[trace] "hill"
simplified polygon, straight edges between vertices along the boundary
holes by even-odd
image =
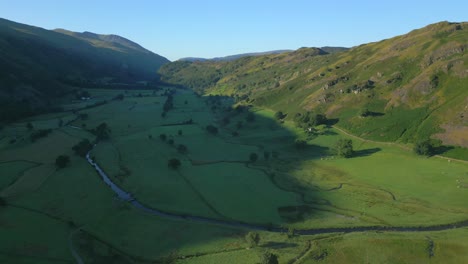
[[[302,48],[293,52],[242,58],[231,62],[174,62],[163,66],[160,70],[163,80],[192,88],[201,93],[226,95],[234,97],[238,103],[251,104],[268,108],[287,114],[286,120],[293,120],[308,111],[325,113],[327,117],[336,120],[338,126],[358,136],[374,140],[407,143],[416,142],[427,138],[438,139],[447,145],[468,147],[468,116],[466,112],[466,106],[468,102],[468,73],[466,69],[467,59],[466,50],[468,46],[468,22],[458,23],[441,22],[389,39],[358,46],[346,51],[330,54],[319,48]]]
[[[221,61],[219,62],[226,61],[232,61],[245,57],[266,55],[279,54],[290,52],[294,51],[292,50],[275,50],[273,51],[259,52],[231,55],[223,57],[217,57],[209,59],[207,58],[190,57],[178,59],[180,60],[178,61],[200,62],[209,61]],[[319,49],[321,49],[326,52],[329,53],[333,53],[340,52],[348,50],[348,48],[340,47],[323,47]]]
[[[156,72],[161,65],[170,62],[165,58],[153,53],[122,37],[114,35],[100,35],[88,32],[78,33],[62,30],[49,30],[0,19],[0,102],[2,106],[0,110],[0,120],[13,120],[40,111],[44,111],[53,105],[53,100],[70,91],[70,87],[76,86],[89,87],[117,83],[134,83],[138,81],[151,81],[157,78]]]

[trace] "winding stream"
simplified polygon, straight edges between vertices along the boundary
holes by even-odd
[[[146,213],[169,219],[189,221],[219,225],[228,227],[241,228],[274,232],[281,233],[287,232],[289,229],[279,227],[253,224],[249,223],[217,219],[210,218],[206,217],[167,212],[145,205],[134,198],[131,193],[127,192],[111,181],[108,176],[90,156],[90,152],[88,152],[86,156],[87,161],[92,165],[104,181],[118,197],[120,199],[129,203],[136,208]],[[377,231],[408,232],[416,232],[439,231],[459,228],[468,227],[468,219],[463,221],[447,224],[420,227],[376,226],[352,227],[327,228],[309,229],[303,229],[295,230],[295,234],[302,235],[310,235],[332,233],[347,233],[354,232]]]

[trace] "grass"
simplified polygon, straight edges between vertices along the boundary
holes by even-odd
[[[111,129],[111,139],[97,144],[91,154],[114,182],[131,193],[142,203],[163,210],[182,214],[296,228],[354,227],[374,225],[399,226],[413,226],[442,224],[465,220],[468,210],[466,204],[467,164],[435,157],[427,158],[414,155],[406,146],[374,142],[351,137],[334,128],[319,126],[320,135],[308,135],[288,121],[281,124],[274,119],[274,111],[263,108],[250,108],[255,114],[255,122],[246,121],[247,114],[221,110],[211,111],[211,103],[188,92],[179,92],[174,99],[175,107],[162,119],[161,114],[165,97],[157,94],[146,97],[127,97],[123,100],[84,110],[90,116],[85,120],[75,120],[70,126],[56,127],[57,116],[42,116],[28,121],[54,130],[49,136],[32,143],[22,139],[12,144],[6,143],[0,147],[0,171],[9,173],[0,180],[7,187],[1,194],[7,194],[9,204],[27,209],[12,207],[0,208],[0,213],[6,221],[0,221],[0,259],[29,263],[54,258],[73,260],[67,244],[70,233],[75,232],[72,239],[82,257],[88,262],[96,260],[148,263],[172,254],[178,256],[177,263],[226,263],[233,262],[256,263],[266,249],[280,256],[280,263],[287,263],[301,257],[300,263],[313,263],[323,258],[327,262],[364,262],[367,258],[374,262],[386,262],[396,252],[402,252],[400,262],[413,262],[427,258],[427,235],[435,242],[435,256],[430,261],[441,262],[443,256],[454,263],[465,259],[464,250],[467,246],[463,237],[467,228],[440,232],[406,233],[375,233],[371,232],[288,237],[284,234],[260,232],[261,240],[259,247],[249,249],[244,237],[249,230],[183,220],[166,219],[146,214],[117,199],[85,160],[73,154],[71,147],[84,138],[95,139],[87,130],[105,121]],[[352,138],[357,155],[348,159],[334,157],[330,150],[340,138]],[[28,238],[29,229],[34,234],[39,248],[54,248],[32,255],[15,255]],[[29,132],[24,128],[25,120],[4,129],[15,132],[18,138],[27,138]],[[59,153],[71,156],[70,165],[57,171],[53,164]],[[176,157],[183,163],[177,171],[167,167],[167,160]],[[100,90],[95,95],[111,98],[120,91]],[[293,145],[296,138],[307,140],[306,149],[298,149]],[[209,134],[204,127],[211,124],[220,128],[217,135]],[[163,133],[175,141],[174,146],[158,137]],[[187,145],[188,153],[178,153],[177,144]],[[248,163],[249,155],[254,152],[260,157],[256,162]],[[177,124],[191,118],[195,123],[188,125]],[[312,250],[306,249],[309,239],[313,243]],[[228,124],[221,122],[227,114],[230,120]],[[232,107],[226,100],[221,106]],[[35,220],[39,223],[41,230],[35,228]],[[240,120],[243,124],[241,128],[236,127]]]

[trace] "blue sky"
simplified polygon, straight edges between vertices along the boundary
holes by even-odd
[[[432,23],[446,20],[456,22],[468,20],[468,1],[399,0],[389,1],[319,1],[307,0],[269,1],[241,0],[231,1],[215,0],[177,0],[155,1],[138,0],[130,1],[112,0],[83,0],[77,1],[55,0],[0,0],[0,17],[48,29],[63,28],[78,32],[87,31],[104,34],[117,34],[133,40],[152,51],[173,60],[183,57],[214,57],[241,53],[285,49],[296,49],[300,47],[341,46],[349,47],[396,36]]]

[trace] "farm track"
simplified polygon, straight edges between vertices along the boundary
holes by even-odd
[[[411,148],[408,147],[398,143],[392,142],[375,141],[373,140],[365,139],[361,137],[352,134],[341,128],[334,125],[333,128],[350,137],[360,140],[364,142],[368,142],[378,144],[382,144],[386,145],[395,146],[408,151],[411,151]],[[435,155],[431,156],[434,157],[447,160],[450,162],[451,161],[455,161],[463,163],[468,164],[468,161],[464,160],[447,157],[440,155]]]

